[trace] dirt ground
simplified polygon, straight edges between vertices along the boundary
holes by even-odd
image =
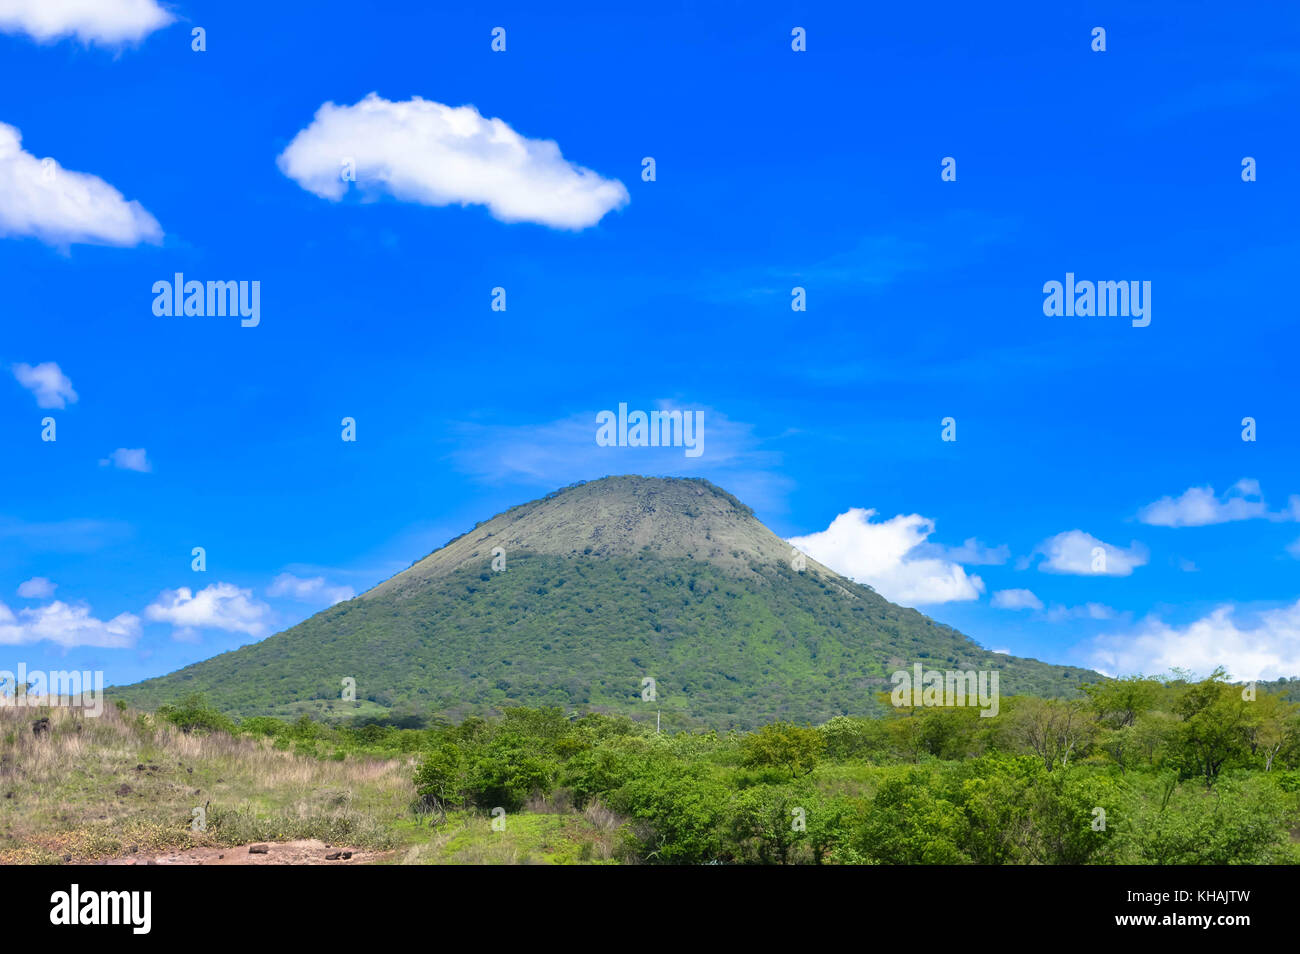
[[[196,848],[150,856],[142,853],[129,855],[100,863],[110,865],[135,865],[146,864],[169,865],[352,865],[369,863],[383,858],[391,853],[365,850],[336,845],[331,846],[318,840],[306,839],[279,843],[273,842],[257,843],[256,847],[265,847],[267,852],[250,853],[251,845],[215,848]],[[327,860],[327,855],[349,852],[352,857]]]

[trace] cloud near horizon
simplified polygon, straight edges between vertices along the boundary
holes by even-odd
[[[949,560],[925,555],[922,546],[934,529],[933,521],[917,514],[899,515],[881,522],[872,522],[877,513],[874,509],[852,508],[834,519],[826,530],[789,539],[789,543],[838,573],[870,586],[889,600],[908,606],[975,600],[985,591],[981,577],[968,574],[962,566]]]
[[[47,640],[63,647],[129,648],[134,645],[140,634],[140,619],[131,613],[123,613],[106,622],[93,617],[89,605],[72,606],[57,600],[44,606],[20,609],[16,614],[0,601],[0,645],[27,645]]]
[[[1250,622],[1240,621],[1244,611],[1230,604],[1220,606],[1202,618],[1182,627],[1171,626],[1154,616],[1145,620],[1135,631],[1102,635],[1087,644],[1086,651],[1093,667],[1108,675],[1163,674],[1177,668],[1205,676],[1221,664],[1235,680],[1275,679],[1300,675],[1300,599],[1295,604],[1255,614]]]
[[[357,189],[371,197],[379,194],[428,206],[483,205],[501,222],[531,222],[558,229],[581,230],[597,224],[605,214],[631,201],[624,185],[564,159],[556,142],[525,138],[500,119],[483,117],[473,105],[453,107],[418,97],[394,103],[373,92],[351,107],[326,102],[277,159],[280,170],[304,189],[323,199],[338,202],[350,188],[345,173],[353,171]]]

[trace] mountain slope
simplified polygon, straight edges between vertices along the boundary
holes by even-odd
[[[195,690],[238,716],[320,711],[341,716],[356,707],[338,702],[344,677],[355,679],[361,711],[398,706],[456,717],[510,705],[533,704],[604,708],[650,719],[661,709],[667,723],[747,728],[775,719],[820,722],[837,714],[877,711],[874,693],[889,688],[888,674],[919,661],[928,669],[999,670],[1002,693],[1069,694],[1096,673],[987,652],[960,633],[906,609],[808,559],[802,573],[791,567],[791,549],[733,496],[703,480],[613,477],[571,487],[500,514],[354,600],[339,604],[274,637],[114,693],[134,704],[151,707]],[[656,680],[657,701],[642,701],[644,677]],[[504,572],[490,568],[496,546],[505,552]]]

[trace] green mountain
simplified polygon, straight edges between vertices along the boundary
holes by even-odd
[[[792,566],[792,547],[769,530],[736,498],[705,480],[618,476],[575,485],[497,515],[371,590],[265,640],[112,693],[147,709],[196,691],[234,716],[316,714],[331,716],[415,711],[456,719],[517,704],[612,710],[673,725],[750,728],[777,719],[820,722],[838,715],[879,712],[875,693],[891,688],[889,674],[919,662],[927,669],[998,670],[1002,694],[1070,695],[1097,673],[989,652],[962,634],[807,559],[802,573]],[[355,702],[340,700],[344,678],[355,679]],[[642,700],[644,679],[655,680],[655,701]],[[504,554],[504,570],[493,570],[494,552]]]

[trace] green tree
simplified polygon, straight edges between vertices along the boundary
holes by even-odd
[[[809,773],[816,767],[825,744],[823,736],[815,729],[777,722],[764,726],[757,732],[746,736],[742,743],[742,764],[751,767],[775,767],[789,772],[793,779]]]

